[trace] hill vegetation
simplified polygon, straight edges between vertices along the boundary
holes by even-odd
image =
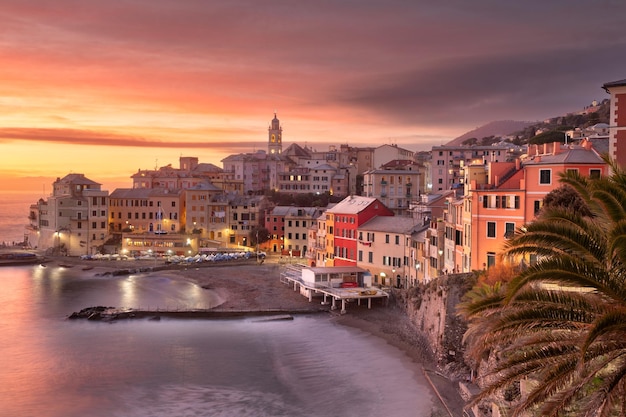
[[[492,122],[471,131],[451,141],[447,145],[451,146],[468,145],[466,146],[479,145],[486,146],[503,141],[508,141],[517,145],[532,143],[542,143],[559,141],[564,143],[565,139],[563,132],[577,128],[584,128],[592,126],[598,123],[609,123],[610,99],[606,99],[597,106],[597,110],[589,113],[585,112],[571,113],[561,116],[554,117],[541,122],[501,121]]]

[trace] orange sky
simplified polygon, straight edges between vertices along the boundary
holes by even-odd
[[[53,179],[71,173],[83,173],[109,190],[132,185],[129,176],[137,170],[177,163],[181,154],[219,165],[228,154],[266,149],[267,128],[275,110],[283,126],[285,145],[295,142],[325,149],[329,144],[374,145],[393,143],[417,151],[447,142],[484,123],[500,119],[537,120],[579,109],[596,99],[607,98],[600,85],[623,77],[626,45],[619,22],[626,13],[624,2],[609,2],[600,9],[583,2],[557,1],[550,3],[532,1],[506,5],[488,0],[438,2],[387,0],[297,2],[132,0],[115,2],[87,2],[83,0],[3,0],[0,14],[0,173],[4,178],[0,192],[19,190],[37,195],[50,190]],[[568,7],[567,23],[554,24],[563,17],[561,7]],[[590,27],[594,30],[565,31],[566,27]]]

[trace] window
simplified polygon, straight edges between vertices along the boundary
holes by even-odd
[[[595,179],[600,178],[601,174],[601,170],[599,169],[590,169],[589,173],[589,177]]]
[[[398,245],[399,245],[399,235],[396,235],[395,238],[395,244]]]
[[[369,263],[373,263],[373,252],[368,252],[368,261]]]
[[[534,203],[534,213],[535,215],[540,211],[541,207],[541,200],[535,200]]]
[[[363,261],[363,252],[364,251],[360,250],[358,252],[358,261],[361,262]]]
[[[515,223],[507,222],[505,224],[505,232],[504,237],[507,239],[509,239],[513,237],[515,229]]]
[[[551,184],[551,170],[547,169],[541,169],[539,175],[539,183],[542,184]]]
[[[487,222],[487,237],[490,238],[495,238],[496,236],[496,222]]]
[[[389,243],[389,234],[386,234],[385,237],[385,243]]]

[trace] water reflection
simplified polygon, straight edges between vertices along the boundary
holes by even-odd
[[[122,417],[204,415],[219,416],[323,416],[334,415],[368,417],[387,415],[396,417],[429,415],[432,399],[412,364],[401,353],[367,334],[336,325],[322,317],[296,317],[294,321],[258,322],[251,320],[163,320],[159,321],[131,320],[109,323],[64,319],[70,313],[92,305],[187,306],[204,306],[214,302],[211,293],[190,283],[165,276],[138,275],[123,277],[101,277],[55,268],[29,269],[24,267],[0,270],[0,333],[4,337],[0,347],[0,415],[50,417]]]

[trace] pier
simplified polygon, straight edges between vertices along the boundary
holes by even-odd
[[[280,273],[280,281],[293,287],[294,291],[298,291],[312,302],[314,295],[323,297],[322,305],[328,305],[330,298],[331,310],[337,310],[337,303],[341,301],[341,314],[345,314],[347,310],[347,303],[356,302],[359,306],[362,301],[367,301],[368,309],[372,309],[372,299],[382,299],[387,303],[389,294],[378,288],[371,286],[371,276],[368,271],[357,267],[306,267],[302,265],[286,265]]]

